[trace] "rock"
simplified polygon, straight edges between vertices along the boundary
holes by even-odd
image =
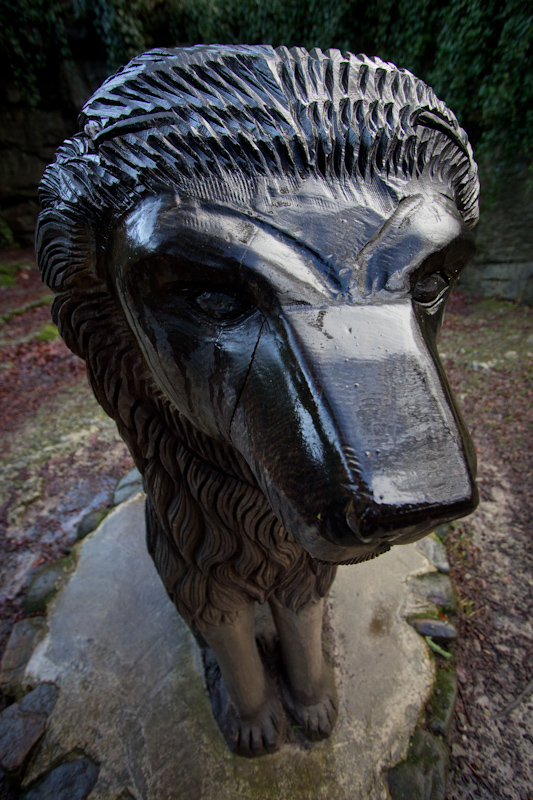
[[[117,505],[127,500],[143,490],[142,477],[138,470],[134,468],[119,481],[115,489],[113,499],[114,505]]]
[[[33,574],[35,574],[34,564],[35,560],[35,553],[29,552],[21,552],[15,555],[14,562],[12,562],[12,568],[5,573],[0,572],[0,581],[1,585],[0,594],[0,605],[4,604],[6,600],[13,600],[30,581]]]
[[[461,281],[460,288],[477,295],[481,294],[486,297],[495,297],[522,302],[529,304],[533,304],[533,261],[528,261],[504,264],[499,262],[493,263],[473,264],[469,269],[467,281]]]
[[[441,541],[443,541],[450,531],[453,529],[451,523],[447,523],[442,525],[435,529],[434,533],[436,537]]]
[[[447,750],[443,742],[423,729],[417,729],[409,746],[409,752],[406,760],[389,771],[387,777],[390,793],[392,800],[444,800],[447,775],[449,766]]]
[[[416,543],[417,548],[438,571],[449,574],[450,570],[450,566],[447,557],[445,547],[433,533]]]
[[[430,700],[430,704],[432,709],[432,717],[429,723],[428,727],[431,732],[443,736],[445,739],[449,734],[454,715],[457,698],[457,678],[453,669],[444,669],[438,668],[436,672],[436,683],[434,692]]]
[[[27,694],[20,700],[18,704],[24,713],[41,713],[47,715],[51,713],[57,699],[58,691],[57,687],[52,684],[43,683]]]
[[[58,691],[56,687],[50,684],[42,684],[19,701],[6,708],[0,715],[0,764],[7,773],[19,773],[22,769],[35,745],[44,733],[47,717],[54,705],[57,698]]]
[[[475,234],[477,253],[472,263],[468,265],[460,279],[459,288],[477,295],[494,296],[529,303],[533,303],[533,263],[531,254],[533,247],[533,206],[528,182],[529,176],[527,164],[519,162],[501,178],[496,196],[488,203],[482,202],[483,211]],[[490,176],[482,176],[482,197],[490,185]]]
[[[45,565],[35,576],[31,582],[27,592],[24,604],[24,609],[26,613],[33,613],[46,610],[47,603],[54,597],[58,590],[61,580],[65,578],[72,567],[72,557],[69,556],[55,562]]]
[[[410,587],[423,599],[443,608],[448,611],[455,611],[457,607],[457,603],[453,587],[449,576],[436,572],[434,573],[428,573],[414,577],[409,580]]]
[[[23,796],[23,800],[84,800],[88,797],[97,781],[99,769],[97,765],[88,758],[83,757],[60,765],[36,781]]]
[[[15,793],[14,789],[9,782],[5,772],[1,767],[0,769],[0,796],[1,800],[18,800],[18,793]]]
[[[110,511],[106,508],[92,511],[83,517],[78,526],[76,532],[76,539],[79,541],[86,537],[90,533],[97,529],[100,524]]]
[[[0,688],[5,695],[16,696],[21,690],[22,677],[26,666],[38,642],[44,633],[45,621],[41,616],[22,620],[14,625],[0,665]]]
[[[368,786],[380,786],[374,800],[387,797],[381,773],[404,753],[419,716],[431,694],[435,671],[424,641],[401,616],[408,597],[407,576],[417,574],[427,563],[413,545],[398,548],[357,568],[341,567],[328,601],[341,716],[332,738],[312,746],[299,740],[297,729],[278,753],[251,760],[234,755],[226,746],[213,718],[205,686],[201,655],[190,631],[172,606],[145,546],[144,497],[140,494],[112,510],[97,531],[80,543],[76,570],[49,610],[49,632],[26,667],[26,682],[54,681],[61,686],[59,699],[25,778],[30,784],[72,754],[89,753],[101,770],[89,800],[125,800],[127,792],[144,800],[274,800],[369,800]]]
[[[457,637],[457,632],[455,628],[451,623],[430,618],[416,618],[409,621],[421,636],[429,636],[438,641],[445,642],[454,641]]]

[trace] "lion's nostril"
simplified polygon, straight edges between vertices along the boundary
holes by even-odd
[[[368,508],[362,515],[356,512],[352,501],[349,502],[345,514],[346,523],[351,532],[362,542],[366,544],[372,542],[374,528],[371,529],[369,525],[365,524],[365,519],[368,512]]]

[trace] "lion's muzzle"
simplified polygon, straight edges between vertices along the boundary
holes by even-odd
[[[441,523],[469,514],[477,504],[474,451],[431,343],[426,341],[409,300],[373,305],[334,305],[324,308],[288,307],[264,327],[232,425],[231,438],[247,459],[280,520],[314,557],[336,563],[420,538]]]

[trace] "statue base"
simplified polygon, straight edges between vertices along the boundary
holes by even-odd
[[[120,506],[79,547],[77,569],[49,609],[49,631],[35,651],[24,674],[27,686],[53,681],[61,690],[41,745],[26,774],[26,786],[62,762],[85,756],[99,766],[98,778],[89,800],[327,800],[384,800],[388,796],[383,772],[405,757],[409,740],[432,687],[434,669],[424,642],[404,618],[417,609],[406,578],[435,570],[413,544],[399,547],[373,561],[354,567],[340,567],[328,604],[331,657],[335,667],[339,702],[339,721],[330,739],[312,745],[292,726],[287,744],[274,754],[251,760],[230,753],[213,717],[205,683],[201,651],[168,598],[145,547],[144,496],[140,494]],[[258,608],[258,635],[267,645],[274,633],[267,609]]]

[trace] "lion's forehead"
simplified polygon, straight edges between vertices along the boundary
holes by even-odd
[[[287,197],[285,204],[272,207],[267,215],[228,206],[221,202],[204,203],[192,197],[153,196],[141,201],[123,220],[116,230],[112,268],[123,274],[134,263],[156,257],[151,269],[158,269],[160,257],[175,260],[177,270],[181,259],[196,263],[199,273],[206,264],[223,272],[262,276],[283,297],[296,298],[299,290],[309,302],[319,302],[323,298],[340,298],[367,284],[365,277],[369,270],[374,271],[378,261],[385,279],[379,283],[384,286],[392,275],[396,289],[416,269],[427,255],[444,247],[462,234],[464,226],[452,201],[437,194],[406,197],[394,208],[378,198],[374,203],[363,204],[364,198],[350,197],[335,203],[312,201],[319,193]]]

